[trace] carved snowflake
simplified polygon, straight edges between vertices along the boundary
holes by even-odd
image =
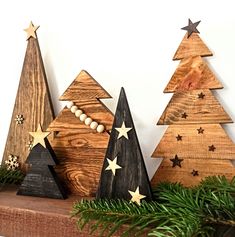
[[[31,139],[26,146],[28,147],[28,151],[31,151],[33,147],[33,141]]]
[[[14,155],[10,154],[8,157],[9,159],[5,161],[6,167],[7,165],[7,170],[16,170],[19,166],[18,157]]]
[[[23,124],[24,119],[23,115],[19,114],[21,115],[16,115],[15,122],[16,120],[16,124]]]

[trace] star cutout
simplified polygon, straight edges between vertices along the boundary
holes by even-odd
[[[205,96],[206,95],[201,92],[202,93],[198,94],[198,98],[200,99],[204,99]]]
[[[199,176],[199,175],[198,171],[193,169],[194,170],[190,173],[194,176]]]
[[[121,169],[122,167],[117,164],[117,157],[115,157],[113,161],[108,158],[106,158],[109,164],[107,168],[104,170],[111,170],[114,176],[115,176],[116,170],[117,169]]]
[[[198,24],[199,26],[200,21],[193,23],[192,22],[189,18],[188,21],[188,26],[186,26],[180,29],[185,30],[189,33],[188,34],[187,38],[189,38],[193,32],[196,33],[200,33],[197,29]]]
[[[201,126],[198,130],[197,128],[198,134],[203,134],[204,130]]]
[[[23,30],[27,33],[27,39],[25,40],[27,40],[31,37],[35,38],[36,39],[37,38],[36,33],[36,32],[39,27],[40,26],[34,26],[32,22],[30,22],[29,27]]]
[[[212,146],[208,146],[209,150],[210,151],[214,152],[216,148],[214,145],[210,145]]]
[[[188,116],[185,112],[181,115],[181,119],[182,118],[186,119]]]
[[[138,186],[135,191],[135,192],[128,190],[128,191],[132,197],[131,200],[131,202],[135,202],[139,205],[141,205],[140,200],[146,197],[146,196],[143,195],[139,193],[139,186]]]
[[[126,139],[130,139],[128,137],[128,134],[127,134],[132,128],[131,127],[127,127],[126,128],[125,123],[123,120],[122,126],[119,128],[114,128],[119,132],[118,139],[122,137],[123,135]]]
[[[184,159],[179,159],[177,155],[176,154],[174,159],[169,159],[173,162],[172,167],[179,166],[181,169],[181,163],[183,160]]]
[[[49,132],[43,132],[40,124],[39,124],[36,132],[29,132],[30,135],[34,137],[32,138],[34,138],[32,147],[37,146],[35,145],[40,144],[46,148],[45,142],[44,139],[51,133]]]
[[[178,134],[177,138],[176,136],[177,141],[182,141],[182,136]]]

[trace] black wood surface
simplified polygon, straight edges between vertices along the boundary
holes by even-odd
[[[145,165],[138,140],[131,114],[128,103],[126,97],[124,89],[122,87],[120,94],[113,125],[108,146],[104,160],[103,167],[101,173],[99,185],[96,197],[98,198],[121,199],[130,200],[132,197],[128,191],[129,190],[134,192],[138,186],[139,188],[139,193],[147,197],[142,200],[152,200],[152,194],[150,184]],[[115,176],[113,174],[111,170],[105,170],[109,165],[107,159],[114,160],[117,156],[117,164],[123,168],[117,169]],[[114,128],[120,128],[123,122],[125,122],[126,127],[133,128],[127,133],[129,140],[123,136],[118,139],[119,132]]]
[[[53,166],[57,164],[57,161],[54,153],[50,145],[46,139],[46,148],[39,144],[33,147],[25,163],[31,164],[31,167],[25,177],[17,193],[17,195],[35,196],[40,197],[47,197],[51,198],[62,199],[66,198],[65,192],[53,168]]]

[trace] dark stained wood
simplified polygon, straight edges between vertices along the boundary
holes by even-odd
[[[19,158],[20,168],[25,171],[26,167],[24,163],[29,153],[27,145],[32,139],[28,132],[35,131],[39,123],[42,125],[43,130],[46,130],[48,126],[54,117],[46,76],[40,51],[38,40],[32,37],[28,41],[24,62],[20,79],[18,90],[15,101],[15,105],[13,111],[10,126],[3,156],[3,162],[8,159],[8,157],[11,153]],[[24,119],[22,124],[17,124],[15,120],[17,115],[22,115]]]
[[[195,57],[190,57],[182,59],[179,65],[170,80],[164,91],[164,93],[180,91],[185,91],[199,89],[219,89],[223,88],[222,84],[218,81],[214,74],[211,71],[208,66],[205,62],[201,57],[202,56],[193,56]]]
[[[95,121],[104,125],[106,130],[102,133],[98,133],[82,122],[70,110],[65,107],[56,118],[49,126],[48,130],[51,131],[58,132],[51,143],[52,146],[60,163],[56,169],[59,175],[68,188],[69,192],[82,196],[95,196],[97,188],[103,160],[108,143],[109,137],[109,130],[111,129],[113,121],[113,114],[104,105],[99,99],[102,98],[112,98],[86,71],[81,71],[80,73],[60,98],[62,100],[72,101],[90,117]]]
[[[152,200],[152,195],[150,185],[146,169],[135,129],[128,103],[126,97],[124,89],[122,88],[120,93],[115,115],[112,129],[106,154],[104,157],[104,161],[97,193],[97,198],[118,198],[122,199],[131,200],[132,197],[128,191],[135,191],[139,187],[140,194],[147,196],[144,200]],[[115,176],[112,171],[106,169],[109,165],[107,158],[113,161],[116,157],[117,161],[117,165],[121,166],[121,168],[116,170]],[[118,136],[121,134],[117,128],[121,128],[124,122],[128,132],[123,136]]]
[[[209,123],[207,124],[214,123],[231,123],[232,121],[231,119],[209,89],[201,89],[203,90],[180,91],[175,93],[163,113],[158,122],[159,125],[166,124],[166,125],[173,124],[192,124]],[[203,100],[199,95],[203,92]]]
[[[179,60],[187,57],[198,56],[210,56],[214,55],[212,53],[205,44],[197,33],[192,33],[192,34],[188,39],[188,33],[186,33],[175,54],[173,58],[173,60]]]

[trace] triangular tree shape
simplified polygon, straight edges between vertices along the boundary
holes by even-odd
[[[201,57],[202,56],[195,56],[193,57],[189,57],[181,60],[181,61],[164,91],[164,93],[180,91],[183,91],[199,89],[219,89],[223,88],[223,87],[219,81],[217,80],[215,76],[211,71],[206,63]]]
[[[45,72],[38,41],[36,34],[36,28],[31,22],[29,29],[25,29],[31,32],[31,36],[28,32],[28,43],[21,75],[13,112],[10,126],[3,156],[3,162],[8,159],[9,155],[13,155],[17,157],[20,164],[21,169],[25,170],[25,161],[30,151],[32,140],[29,135],[29,131],[34,131],[39,123],[41,124],[44,130],[45,130],[53,119],[54,115]]]
[[[210,56],[214,55],[212,53],[205,44],[202,40],[198,34],[194,33],[189,37],[188,38],[188,34],[186,33],[175,54],[173,58],[173,60],[177,60],[189,57],[196,56]]]
[[[140,200],[145,196],[144,200],[152,200],[152,195],[148,177],[137,136],[124,90],[122,87],[117,106],[113,125],[107,150],[104,161],[100,179],[99,187],[97,193],[97,198],[123,199],[134,201],[134,198],[137,197],[137,203],[140,204]]]
[[[163,113],[158,122],[159,125],[180,124],[192,124],[196,122],[199,123],[231,123],[232,121],[231,119],[209,89],[205,89],[201,90],[181,91],[175,93]]]
[[[61,97],[60,100],[68,100],[68,104],[59,114],[56,118],[49,126],[48,130],[57,132],[51,144],[60,162],[56,170],[67,186],[70,192],[83,196],[95,196],[99,179],[103,159],[107,146],[109,138],[109,130],[111,129],[113,121],[113,115],[99,99],[110,98],[112,97],[97,83],[93,77],[83,70],[79,74]]]
[[[34,140],[39,138],[38,142],[35,143],[26,161],[31,166],[24,179],[17,193],[18,195],[22,195],[42,197],[47,197],[51,198],[64,199],[66,196],[63,188],[61,185],[53,168],[57,163],[56,157],[47,139],[44,134],[45,132],[39,131],[36,132],[38,137],[35,135]]]

